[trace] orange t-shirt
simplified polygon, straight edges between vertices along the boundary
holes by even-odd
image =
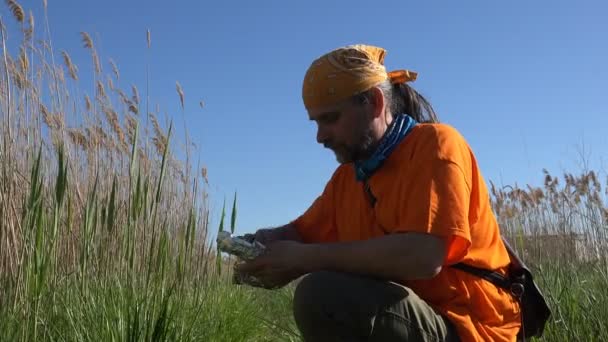
[[[499,228],[490,204],[488,192],[472,151],[462,136],[453,128],[444,124],[418,124],[401,142],[368,181],[371,191],[378,201],[372,209],[362,182],[357,182],[352,164],[341,165],[334,173],[322,193],[304,213],[292,222],[305,242],[331,242],[364,240],[391,233],[419,232],[437,235],[448,241],[445,266],[463,261],[471,265],[503,272],[510,259],[500,236]],[[411,289],[435,309],[454,323],[461,339],[465,341],[514,341],[520,326],[519,306],[510,294],[487,281],[459,270],[444,266],[438,276],[427,280],[396,280]]]

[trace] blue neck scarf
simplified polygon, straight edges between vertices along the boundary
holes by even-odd
[[[357,181],[366,181],[385,161],[393,150],[412,129],[417,123],[411,116],[405,114],[401,114],[396,116],[383,137],[374,153],[367,159],[363,161],[358,161],[354,163]]]

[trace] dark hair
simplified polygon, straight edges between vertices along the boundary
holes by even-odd
[[[389,104],[389,108],[391,115],[404,113],[409,115],[418,122],[423,123],[435,123],[439,122],[438,117],[431,104],[427,99],[406,83],[391,84],[389,80],[378,85],[382,90],[387,103]],[[362,104],[371,103],[372,90],[370,89],[354,96],[355,102]]]

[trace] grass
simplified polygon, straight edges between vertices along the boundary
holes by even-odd
[[[553,316],[548,324],[544,340],[553,341],[608,341],[608,328],[605,323],[608,319],[608,216],[606,200],[608,193],[608,176],[602,185],[599,174],[592,170],[583,170],[578,176],[566,172],[561,179],[545,171],[544,185],[540,187],[527,186],[525,189],[509,186],[498,189],[491,184],[492,203],[504,233],[531,268],[553,311]]]
[[[104,65],[88,32],[81,32],[82,44],[91,55],[91,72],[86,83],[67,51],[54,52],[45,14],[42,25],[35,26],[33,16],[14,0],[7,2],[12,18],[0,18],[3,58],[0,64],[1,139],[0,144],[0,331],[1,341],[141,341],[298,341],[298,335],[291,316],[291,287],[271,292],[231,284],[231,260],[219,257],[209,241],[213,239],[207,193],[207,169],[192,161],[193,146],[185,129],[185,142],[175,140],[173,122],[160,119],[160,108],[150,110],[148,75],[143,103],[136,85],[125,91],[119,87],[120,73],[116,64],[109,59],[110,73],[104,74]],[[554,311],[545,339],[549,341],[608,340],[608,290],[608,269],[606,261],[608,214],[605,191],[596,173],[587,170],[578,176],[564,175],[563,184],[547,172],[544,188],[491,187],[492,202],[503,230],[533,269]],[[219,228],[235,230],[237,209],[235,193],[228,223],[225,204]],[[8,40],[7,20],[19,33],[18,39]],[[184,111],[184,90],[176,83],[177,99]],[[149,49],[152,35],[147,31]]]
[[[191,165],[192,145],[187,136],[181,148],[173,135],[173,122],[161,123],[159,109],[152,111],[147,90],[142,103],[136,85],[125,91],[118,87],[120,75],[117,65],[110,60],[111,74],[103,74],[103,64],[89,33],[81,32],[83,48],[90,52],[92,71],[85,79],[66,51],[55,57],[48,29],[35,32],[34,18],[15,1],[7,1],[21,39],[8,40],[7,20],[2,19],[3,62],[0,66],[0,103],[2,110],[0,157],[0,288],[0,341],[106,341],[199,341],[203,340],[226,341],[291,339],[293,334],[292,324],[285,312],[289,297],[259,295],[259,289],[242,288],[231,283],[230,261],[219,257],[209,241],[213,238],[209,223],[206,168]],[[184,90],[176,83],[179,103],[184,110]],[[237,210],[235,195],[230,224],[234,230]],[[15,56],[10,55],[11,47],[18,51]],[[151,36],[148,30],[147,39],[150,48]]]

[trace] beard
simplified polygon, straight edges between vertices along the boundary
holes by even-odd
[[[365,127],[358,131],[355,139],[356,143],[352,144],[335,144],[327,145],[325,146],[334,152],[337,162],[341,164],[344,164],[366,159],[373,153],[374,143],[373,133],[371,127]]]

